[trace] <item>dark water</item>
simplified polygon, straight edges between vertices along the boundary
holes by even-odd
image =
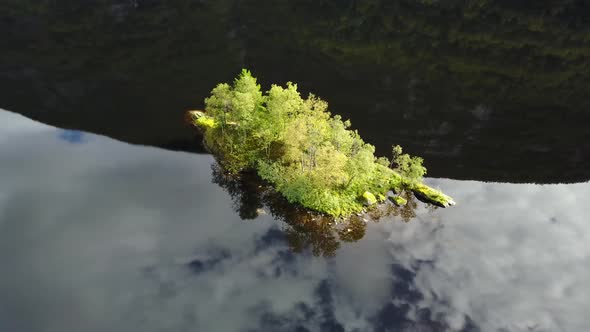
[[[490,183],[444,179],[427,179],[429,184],[443,188],[457,200],[459,205],[448,209],[434,209],[421,204],[395,216],[332,227],[272,215],[267,205],[256,219],[241,220],[239,190],[213,184],[212,156],[130,145],[100,136],[41,125],[14,113],[0,111],[0,259],[5,263],[0,278],[0,331],[469,331],[586,331],[589,327],[585,314],[590,306],[588,277],[590,273],[590,227],[587,220],[590,208],[584,201],[590,194],[590,183],[550,185]]]
[[[388,155],[391,144],[402,144],[410,153],[424,156],[430,176],[474,180],[545,183],[587,181],[590,177],[590,148],[587,124],[590,119],[590,9],[587,1],[573,0],[432,1],[428,0],[317,1],[303,0],[230,0],[208,1],[184,0],[62,0],[58,1],[4,0],[0,2],[0,106],[59,127],[86,130],[130,142],[181,150],[198,151],[198,139],[182,123],[183,110],[199,107],[215,83],[231,80],[243,66],[250,68],[268,90],[270,83],[298,82],[304,92],[312,91],[328,100],[333,111],[350,118],[363,137],[376,146],[379,153]]]
[[[0,110],[0,258],[4,263],[0,278],[0,331],[37,332],[88,331],[384,331],[588,331],[590,260],[589,240],[590,150],[590,3],[578,0],[444,1],[416,0],[327,1],[247,0],[62,0],[58,1],[0,0],[0,107],[17,113]],[[231,80],[244,66],[251,69],[267,90],[271,83],[297,82],[304,93],[311,91],[329,101],[331,110],[351,119],[354,127],[384,155],[393,143],[425,158],[430,177],[427,182],[453,196],[459,205],[439,210],[411,199],[405,208],[392,207],[336,225],[297,210],[247,178],[230,182],[200,146],[200,138],[182,122],[185,109],[199,108],[215,83]]]

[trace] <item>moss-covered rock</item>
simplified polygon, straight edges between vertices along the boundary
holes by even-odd
[[[445,194],[440,191],[421,183],[413,185],[412,190],[417,198],[428,203],[436,205],[440,207],[445,207],[452,206],[456,204],[454,200],[449,196]]]
[[[363,203],[368,206],[369,206],[373,205],[377,203],[377,199],[375,196],[375,195],[368,191],[365,191],[362,196],[363,198]]]
[[[187,112],[189,119],[190,122],[197,127],[203,130],[205,130],[209,128],[215,128],[217,125],[216,121],[211,117],[205,114],[205,112],[197,110],[193,110]]]
[[[195,121],[195,125],[196,125],[202,128],[213,128],[217,125],[214,119],[210,117],[206,116],[200,118]]]
[[[398,206],[403,206],[407,204],[407,200],[404,198],[400,196],[396,195],[396,196],[389,197],[393,203]]]

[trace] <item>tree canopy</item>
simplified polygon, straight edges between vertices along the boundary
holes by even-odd
[[[421,158],[403,154],[400,146],[394,146],[392,160],[384,157],[376,158],[374,146],[363,141],[356,130],[351,129],[351,122],[329,112],[327,103],[311,93],[306,99],[301,97],[296,84],[289,82],[286,86],[272,85],[269,91],[263,94],[260,86],[248,70],[244,69],[232,84],[222,83],[216,86],[205,100],[205,113],[199,116],[195,123],[204,131],[205,143],[226,171],[236,174],[246,170],[255,170],[260,177],[274,185],[275,189],[293,203],[336,217],[343,217],[361,211],[365,205],[372,205],[375,198],[382,201],[390,190],[409,189],[420,182],[426,171]]]

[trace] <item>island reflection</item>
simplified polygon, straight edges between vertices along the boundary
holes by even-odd
[[[389,200],[361,214],[357,214],[345,219],[336,219],[332,217],[319,214],[291,203],[265,183],[253,172],[243,173],[239,176],[233,176],[225,172],[216,162],[211,166],[212,172],[212,182],[224,189],[230,196],[233,202],[232,207],[242,220],[254,220],[263,214],[270,213],[272,217],[285,223],[284,232],[290,248],[294,252],[299,253],[309,250],[316,256],[333,257],[340,246],[340,242],[355,242],[363,238],[368,222],[377,222],[386,218],[391,221],[398,221],[409,222],[417,216],[416,211],[419,203],[416,197],[410,192],[405,191],[399,194],[407,200],[406,205],[398,206]],[[438,208],[431,204],[421,203],[427,205],[429,211],[433,211]]]

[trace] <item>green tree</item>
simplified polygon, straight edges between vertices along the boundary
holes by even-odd
[[[205,100],[207,114],[200,123],[211,123],[215,125],[204,126],[206,143],[221,163],[229,172],[237,174],[246,169],[255,170],[261,178],[273,184],[277,190],[291,202],[334,216],[345,216],[362,210],[367,202],[363,197],[382,197],[392,188],[399,189],[401,185],[412,186],[420,181],[426,170],[422,165],[422,159],[404,154],[400,146],[394,146],[391,164],[387,158],[375,158],[375,147],[364,142],[357,131],[350,129],[351,123],[337,115],[332,116],[325,101],[311,94],[305,99],[301,97],[296,84],[287,83],[285,87],[273,85],[267,93],[263,94],[259,85],[249,71],[243,70],[232,85],[220,84],[213,89],[210,97]]]
[[[398,170],[401,175],[404,176],[405,180],[411,184],[417,183],[421,181],[423,177],[426,173],[426,168],[422,166],[423,160],[421,157],[412,157],[408,154],[404,154],[401,146],[396,145],[392,147],[392,164],[396,164],[396,170]]]

